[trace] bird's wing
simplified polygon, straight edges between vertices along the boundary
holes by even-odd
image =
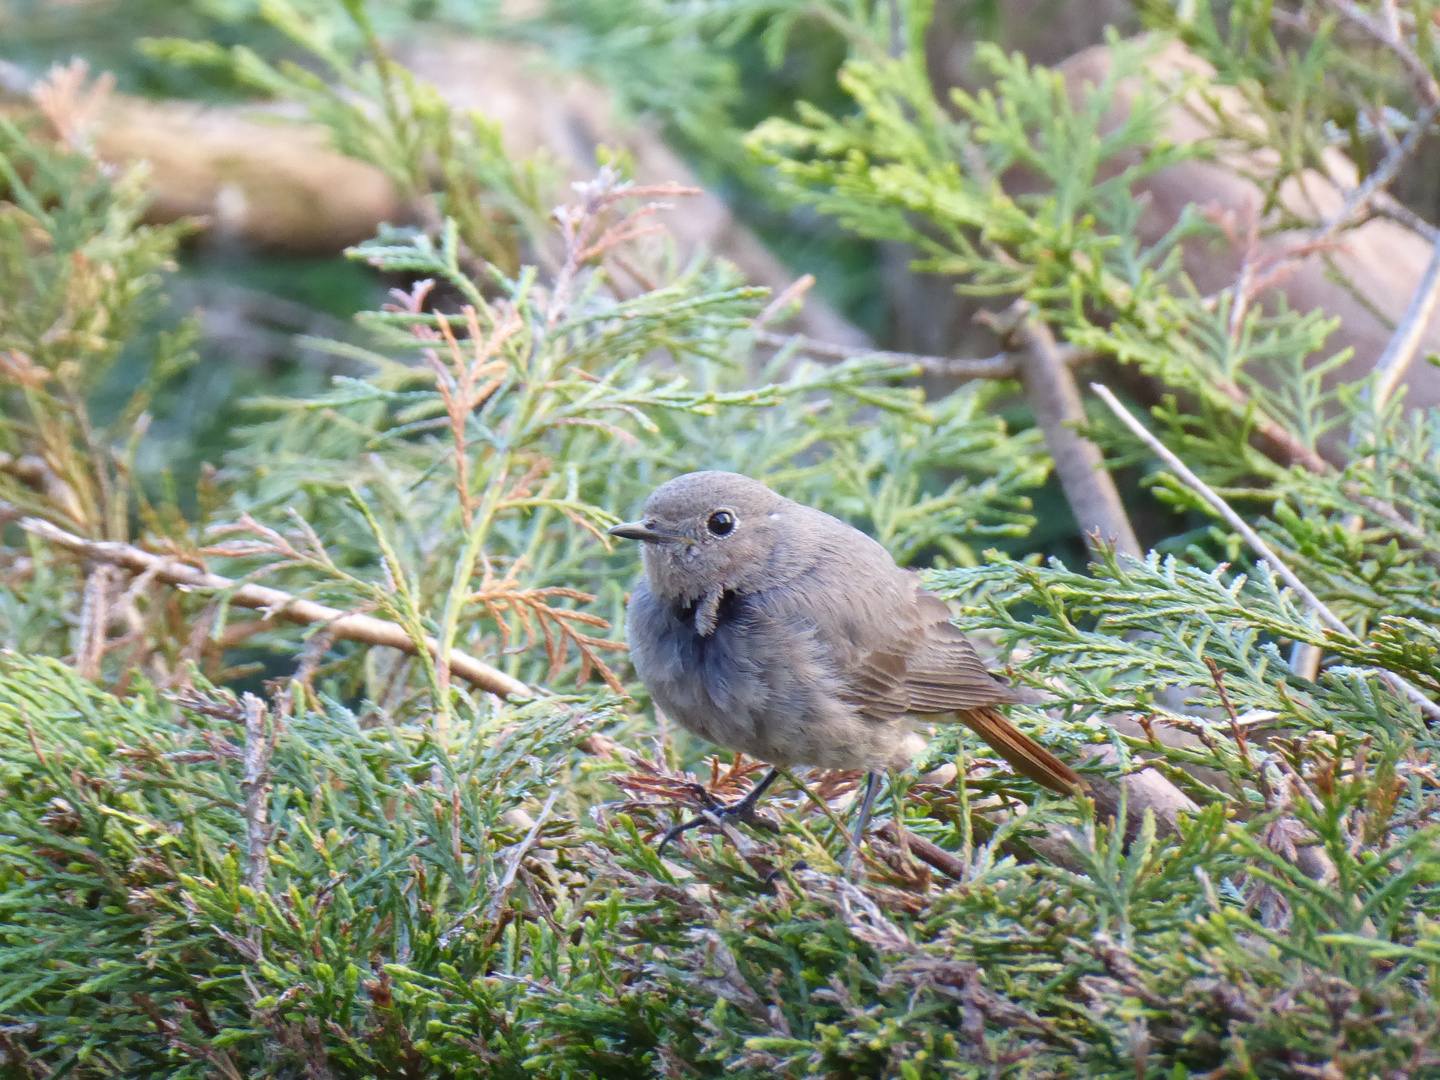
[[[949,621],[950,611],[937,597],[919,588],[917,581],[914,592],[893,619],[870,624],[884,627],[883,633],[848,652],[844,666],[845,697],[865,716],[884,721],[904,713],[942,713],[1019,700],[1019,695],[989,672],[978,653],[962,632]]]
[[[918,646],[908,657],[904,682],[911,712],[938,713],[1015,701],[1019,698],[1010,687],[991,674],[973,646],[958,628],[947,621],[927,625]]]

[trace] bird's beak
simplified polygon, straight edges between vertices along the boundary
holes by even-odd
[[[653,543],[661,543],[674,540],[678,538],[656,530],[643,521],[623,523],[608,530],[609,534],[618,538]]]

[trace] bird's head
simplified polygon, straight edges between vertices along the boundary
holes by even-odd
[[[610,535],[642,542],[642,561],[653,593],[669,602],[694,602],[732,590],[747,592],[764,587],[777,562],[792,546],[784,542],[788,531],[796,527],[798,506],[750,477],[728,472],[707,471],[682,475],[658,487],[647,500],[643,519],[611,528]]]

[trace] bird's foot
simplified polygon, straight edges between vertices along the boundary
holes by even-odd
[[[707,790],[697,786],[700,799],[705,805],[705,809],[694,817],[668,830],[658,845],[657,853],[663,856],[666,847],[685,833],[703,824],[708,824],[722,828],[729,822],[736,821],[752,825],[762,824],[774,830],[770,823],[756,817],[755,811],[761,797],[776,777],[777,772],[772,770],[764,779],[742,798],[732,803],[722,804]]]

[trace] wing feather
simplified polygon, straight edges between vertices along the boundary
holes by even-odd
[[[1021,696],[987,670],[981,657],[963,633],[950,622],[950,609],[938,598],[920,588],[918,578],[908,574],[914,591],[895,619],[886,621],[875,638],[849,649],[845,671],[845,696],[865,717],[886,721],[904,713],[944,713],[1019,700]]]

